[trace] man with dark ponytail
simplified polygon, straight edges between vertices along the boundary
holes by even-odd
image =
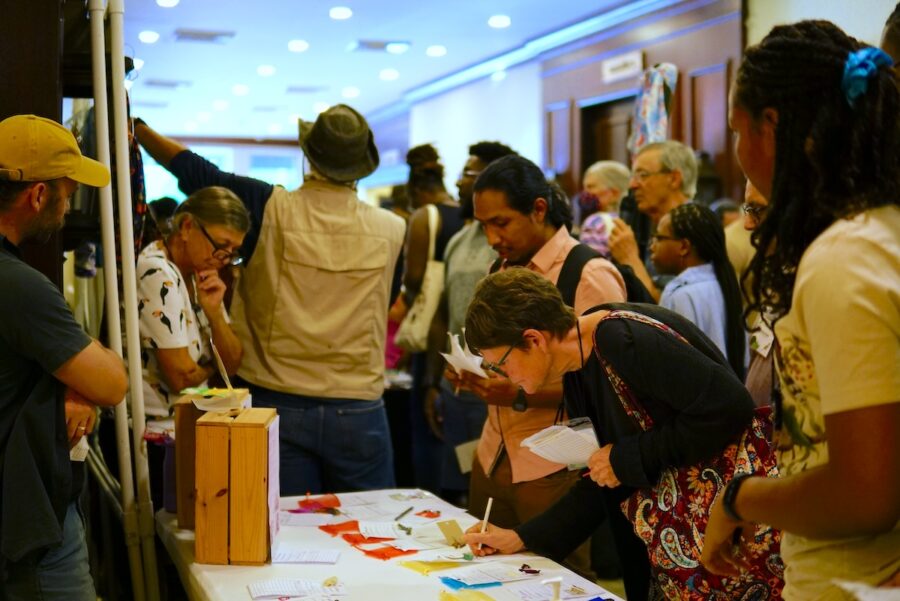
[[[747,49],[733,88],[729,120],[735,135],[737,156],[748,178],[770,202],[765,217],[752,234],[757,253],[750,265],[753,281],[751,309],[771,311],[777,343],[775,358],[781,383],[781,398],[775,399],[780,478],[734,477],[713,507],[706,533],[703,563],[716,574],[740,571],[740,547],[731,545],[734,530],[756,523],[766,523],[784,532],[781,550],[786,567],[784,598],[790,600],[853,599],[835,581],[855,581],[874,586],[900,586],[900,259],[900,95],[896,67],[884,51],[865,46],[827,21],[806,21],[774,28],[760,44]]]

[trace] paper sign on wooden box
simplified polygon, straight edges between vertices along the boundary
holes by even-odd
[[[196,528],[195,559],[198,563],[259,565],[268,562],[271,546],[278,529],[279,470],[278,441],[278,416],[273,408],[243,409],[235,418],[226,413],[207,413],[196,422]]]

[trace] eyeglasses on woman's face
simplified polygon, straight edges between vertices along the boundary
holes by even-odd
[[[218,244],[199,221],[195,220],[198,228],[207,239],[213,248],[212,257],[226,265],[238,265],[243,262],[243,258],[240,254],[240,250],[228,250],[227,246]]]
[[[741,208],[742,212],[747,216],[759,222],[765,215],[768,209],[768,206],[746,203],[742,203]]]
[[[507,373],[501,367],[506,361],[511,352],[518,343],[514,343],[508,348],[496,363],[492,363],[484,360],[481,367],[495,373],[505,378],[509,377]]]

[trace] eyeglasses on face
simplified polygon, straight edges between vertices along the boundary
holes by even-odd
[[[745,215],[754,219],[758,221],[764,216],[767,211],[768,207],[767,206],[744,203],[741,205],[741,209]]]
[[[638,182],[642,183],[651,177],[657,175],[662,174],[666,174],[671,173],[671,169],[664,168],[654,172],[647,171],[642,169],[635,170],[632,174],[632,179]]]
[[[460,175],[461,178],[469,178],[476,179],[480,175],[482,171],[478,170],[468,169],[463,169]]]
[[[508,374],[501,367],[506,361],[509,355],[518,342],[509,346],[500,359],[495,363],[485,361],[482,363],[482,367],[503,377],[508,378]]]
[[[229,251],[227,248],[220,245],[213,239],[205,228],[199,221],[195,220],[195,222],[200,230],[210,243],[214,249],[212,254],[213,258],[225,264],[238,265],[242,263],[243,259],[239,250]]]

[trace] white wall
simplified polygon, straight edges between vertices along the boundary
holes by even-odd
[[[456,192],[455,182],[468,156],[468,146],[479,141],[499,141],[511,147],[520,154],[540,165],[543,152],[543,136],[541,123],[542,107],[542,84],[539,64],[533,63],[511,68],[502,82],[485,78],[413,105],[410,112],[410,146],[426,143],[435,145],[445,165],[445,181],[448,189],[454,196]]]
[[[866,43],[878,46],[884,23],[896,5],[896,0],[749,0],[747,22],[747,45],[758,43],[771,29],[774,25],[783,24],[805,19],[825,19],[833,22],[850,35]]]

